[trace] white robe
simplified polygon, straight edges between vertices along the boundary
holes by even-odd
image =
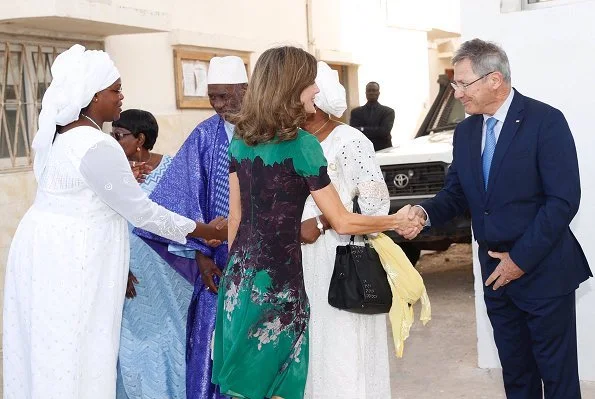
[[[328,305],[328,289],[334,266],[336,246],[348,244],[349,236],[341,236],[329,230],[314,243],[302,246],[304,278],[311,309],[309,329],[309,367],[305,395],[307,399],[331,398],[352,399],[367,399],[390,398],[390,388],[386,315],[362,315],[339,310]],[[368,215],[386,215],[390,205],[388,190],[376,160],[372,143],[359,131],[347,125],[340,125],[321,143],[328,165],[328,173],[346,208],[351,211],[353,197],[357,194],[362,213]],[[302,221],[321,214],[311,196],[306,201]]]
[[[172,213],[150,201],[133,177],[123,150],[113,138],[91,127],[78,127],[56,137],[45,169],[40,179],[35,201],[20,223],[13,239],[8,259],[5,281],[3,340],[4,398],[19,399],[35,398],[52,399],[103,399],[115,397],[116,367],[122,311],[129,263],[129,240],[127,222],[180,242],[185,242],[185,236],[196,227],[193,221]]]

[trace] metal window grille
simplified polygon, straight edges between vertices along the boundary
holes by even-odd
[[[31,144],[38,127],[38,116],[41,109],[42,97],[51,81],[51,66],[56,56],[67,49],[77,41],[65,41],[31,37],[0,35],[0,173],[30,168],[33,161],[33,155],[31,149]],[[101,49],[103,43],[86,41],[82,44],[88,48]]]
[[[521,9],[524,10],[532,10],[551,7],[560,6],[583,2],[588,1],[594,1],[592,0],[522,0]]]
[[[32,161],[31,142],[37,128],[37,120],[43,94],[51,81],[50,67],[57,54],[65,49],[52,46],[30,45],[5,41],[0,44],[0,170],[31,166]]]

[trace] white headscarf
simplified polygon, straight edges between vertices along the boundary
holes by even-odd
[[[82,45],[75,44],[68,50],[57,56],[51,67],[52,80],[50,85],[43,96],[42,107],[39,117],[39,128],[33,140],[32,147],[35,151],[34,172],[38,182],[47,162],[56,130],[56,125],[64,126],[78,119],[82,109],[89,105],[95,93],[105,89],[114,83],[120,76],[119,72],[106,52],[95,50],[86,51]]]
[[[317,107],[326,113],[334,116],[340,118],[347,108],[345,88],[339,82],[338,72],[332,69],[323,61],[318,61],[317,76],[315,81],[320,91],[314,98],[314,102]]]

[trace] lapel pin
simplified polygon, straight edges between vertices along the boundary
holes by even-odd
[[[517,120],[514,122],[519,123],[520,123],[520,120]]]

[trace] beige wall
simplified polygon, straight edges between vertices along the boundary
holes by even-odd
[[[172,28],[209,34],[221,34],[231,39],[240,38],[262,44],[266,46],[278,43],[290,42],[294,44],[300,43],[305,44],[306,37],[305,24],[306,15],[305,10],[305,1],[293,0],[262,0],[248,1],[226,0],[205,0],[201,1],[185,0],[173,0],[172,17]]]
[[[100,36],[115,34],[133,33],[155,31],[169,31],[171,24],[169,10],[171,6],[168,2],[157,0],[55,0],[51,1],[41,0],[22,0],[20,1],[0,1],[0,27],[4,26],[10,29],[19,30],[26,34],[44,34],[44,31],[53,31],[60,35],[67,33]]]

